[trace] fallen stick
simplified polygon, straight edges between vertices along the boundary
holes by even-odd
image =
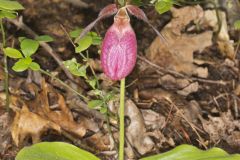
[[[230,83],[231,83],[231,81],[215,80],[204,79],[202,78],[188,77],[188,76],[178,72],[174,71],[175,70],[165,69],[165,68],[158,65],[150,61],[143,56],[137,55],[138,59],[139,59],[147,64],[152,67],[156,69],[162,74],[164,74],[161,72],[166,72],[170,74],[174,75],[178,77],[185,78],[191,81],[197,81],[205,83],[213,84],[226,85]]]
[[[89,4],[84,2],[81,0],[62,0],[68,3],[74,4],[73,5],[78,7],[81,8],[88,8],[91,6]]]

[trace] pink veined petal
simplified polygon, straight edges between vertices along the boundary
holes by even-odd
[[[114,24],[108,29],[108,30],[103,41],[102,47],[101,60],[102,67],[104,72],[107,76],[113,80],[119,80],[126,77],[126,76],[130,74],[134,67],[136,62],[137,47],[137,43],[135,34],[130,24],[129,24],[123,28],[125,29],[120,31],[118,27]]]

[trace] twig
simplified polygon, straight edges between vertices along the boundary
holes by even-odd
[[[62,60],[53,50],[50,45],[45,42],[40,42],[40,46],[42,46],[45,51],[49,53],[54,59],[63,70],[66,75],[69,79],[73,80],[73,76],[72,75],[66,68],[62,62]],[[22,17],[20,17],[19,20],[15,19],[9,19],[8,21],[15,25],[21,29],[25,31],[29,34],[35,38],[39,36],[38,35],[22,21]]]
[[[201,79],[203,78],[188,77],[188,76],[177,72],[172,70],[166,69],[146,59],[145,57],[138,55],[138,58],[149,65],[155,68],[156,68],[158,73],[162,74],[162,72],[166,72],[175,76],[187,79],[188,80],[192,81],[192,80],[201,82],[206,83],[215,84],[222,85],[226,85],[231,82],[227,81],[219,80],[217,80]]]
[[[89,99],[81,94],[77,91],[68,85],[64,82],[58,78],[49,73],[48,72],[41,69],[39,71],[44,74],[56,80],[68,89],[70,90],[85,100],[86,102],[90,100]]]
[[[67,132],[68,131],[62,130],[61,133],[62,135],[72,141],[73,143],[74,144],[79,147],[81,148],[89,151],[94,153],[98,152],[97,153],[101,151],[96,150],[88,145],[84,142],[78,138],[76,138]]]
[[[200,142],[201,142],[202,145],[206,148],[208,148],[204,145],[203,145],[204,143],[203,144],[203,139],[200,135],[197,130],[201,131],[201,130],[188,120],[185,116],[179,109],[171,99],[166,97],[165,100],[169,102],[177,111],[181,116],[191,127],[198,137]]]
[[[75,49],[76,47],[76,46],[72,40],[70,36],[65,28],[61,23],[60,26],[64,32],[67,36],[69,40],[74,47]]]
[[[10,102],[9,93],[9,83],[8,68],[7,57],[4,53],[4,73],[5,71],[4,79],[5,77],[4,82],[4,86],[6,97],[6,109],[9,113],[9,106]],[[6,44],[6,39],[3,23],[1,18],[0,22],[0,26],[2,35],[2,40],[3,42],[1,48],[3,52],[3,50]]]
[[[239,116],[238,108],[239,108],[237,100],[235,96],[233,96],[234,104],[234,109],[235,113],[234,111],[235,118],[238,118]]]
[[[139,55],[138,54],[138,59],[139,59],[153,67],[157,69],[161,72],[164,71],[174,75],[178,77],[185,78],[185,75],[182,74],[172,70],[167,69],[156,64],[150,61],[144,57]]]
[[[232,95],[228,93],[223,93],[215,97],[214,98],[214,99],[208,102],[209,105],[214,102],[216,103],[217,100],[226,96]]]
[[[73,5],[78,7],[81,8],[89,8],[90,6],[90,5],[86,3],[81,0],[62,0],[68,3],[74,4]]]

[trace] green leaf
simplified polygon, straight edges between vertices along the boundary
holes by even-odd
[[[104,107],[100,108],[100,113],[105,114],[107,111],[107,107]]]
[[[95,45],[100,45],[102,41],[102,37],[100,36],[95,32],[88,32],[86,36],[84,37],[91,37],[92,39],[92,44]],[[81,33],[83,29],[79,28],[70,32],[70,37],[75,38],[77,38]]]
[[[173,0],[158,0],[160,1],[156,2],[155,7],[156,11],[160,14],[162,14],[170,10],[174,3]]]
[[[92,36],[92,45],[101,45],[102,41],[102,37],[98,36],[94,36],[93,38]]]
[[[0,0],[0,8],[7,10],[21,10],[25,8],[19,3],[20,2],[14,1],[4,0]]]
[[[107,101],[108,101],[112,100],[115,96],[114,92],[109,92],[105,95],[104,99]]]
[[[30,65],[32,61],[33,60],[29,57],[25,58],[23,58],[17,61],[12,68],[14,71],[19,72],[25,71]]]
[[[236,30],[240,30],[240,20],[238,20],[234,22],[234,27]]]
[[[20,43],[25,39],[28,39],[25,37],[18,37],[18,39]]]
[[[93,37],[92,38],[92,45],[100,45],[102,42],[102,37],[100,36],[95,32],[90,32],[86,35],[89,36]]]
[[[69,33],[70,37],[75,38],[77,38],[80,34],[83,29],[77,28],[79,29],[76,29],[72,31]]]
[[[77,69],[77,72],[78,76],[83,77],[86,79],[87,79],[86,70],[88,66],[81,66],[81,67]]]
[[[43,142],[30,146],[32,147],[26,147],[21,150],[17,155],[15,160],[101,160],[98,158],[94,155],[88,152],[70,144],[61,142]]]
[[[88,107],[92,109],[99,107],[102,107],[100,106],[104,103],[103,100],[92,100],[88,102]]]
[[[42,35],[40,36],[39,36],[35,38],[37,41],[44,42],[51,42],[55,40],[50,36],[48,35]]]
[[[33,70],[33,71],[37,71],[40,70],[40,65],[39,64],[35,62],[31,62],[31,65],[30,63],[29,68]]]
[[[92,37],[90,36],[87,36],[83,37],[80,41],[79,39],[78,45],[79,46],[75,48],[75,52],[78,53],[83,51],[89,48],[91,45],[93,41]]]
[[[97,79],[90,79],[92,80],[87,80],[88,84],[94,89],[96,89]]]
[[[103,94],[103,92],[102,91],[98,89],[94,89],[93,91],[92,89],[93,94],[97,96],[102,96]]]
[[[118,0],[118,3],[123,7],[125,3],[125,0]]]
[[[183,144],[167,152],[160,154],[144,158],[140,159],[143,160],[239,160],[240,158],[240,154],[233,155],[229,155],[228,153],[223,150],[218,148],[214,148],[204,151],[197,148],[193,146],[189,145]]]
[[[8,47],[3,49],[5,54],[9,57],[12,58],[22,58],[23,57],[21,53],[21,52],[16,49]]]
[[[132,0],[131,3],[132,4],[138,6],[144,5],[142,4],[144,3],[140,0]]]
[[[75,58],[73,58],[73,59],[65,61],[63,63],[73,75],[83,77],[86,79],[87,79],[86,70],[88,66],[82,66],[78,63],[77,62]]]
[[[22,40],[20,46],[22,51],[25,56],[25,57],[29,57],[35,53],[39,47],[39,43],[38,41],[26,38]]]
[[[17,17],[17,13],[12,11],[0,11],[0,19],[5,18],[13,19]]]

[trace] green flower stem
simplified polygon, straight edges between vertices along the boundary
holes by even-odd
[[[99,80],[93,68],[90,63],[88,63],[94,77],[97,81],[96,85],[97,83],[97,87],[98,89],[100,85],[99,84]]]
[[[50,73],[41,69],[39,71],[44,74],[50,77],[55,80],[56,80],[64,86],[75,93],[79,96],[85,100],[83,101],[87,101],[85,102],[89,101],[89,99],[81,94],[77,91],[71,87],[61,80]]]
[[[125,78],[121,80],[120,91],[120,108],[119,112],[120,126],[119,143],[119,160],[124,160],[124,109],[125,99],[124,101],[125,95]]]
[[[7,56],[4,54],[4,69],[5,74],[4,79],[5,79],[4,83],[4,87],[6,96],[6,109],[9,113],[9,106],[10,102],[9,93],[9,82],[8,69]],[[2,36],[2,42],[3,40],[1,48],[3,53],[3,49],[6,45],[6,37],[3,25],[2,19],[0,19],[0,25]]]

